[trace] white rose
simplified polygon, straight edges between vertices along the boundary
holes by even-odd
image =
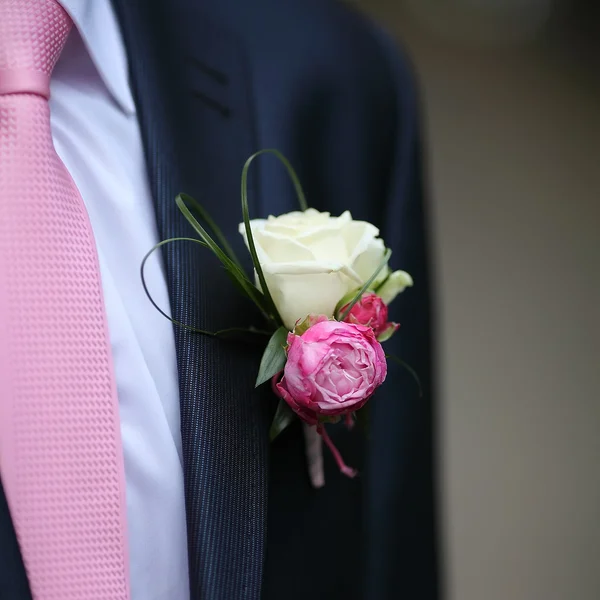
[[[285,326],[291,330],[297,321],[311,313],[333,316],[337,303],[348,293],[361,287],[372,275],[382,261],[385,251],[384,241],[377,237],[380,231],[370,223],[362,221],[353,221],[350,212],[344,212],[340,217],[331,217],[329,213],[309,209],[304,212],[293,212],[276,217],[252,220],[251,227],[258,256],[270,292]],[[386,297],[393,299],[398,292],[412,282],[409,276],[387,290]],[[387,265],[379,274],[373,288],[390,274]],[[247,243],[244,224],[238,228]]]

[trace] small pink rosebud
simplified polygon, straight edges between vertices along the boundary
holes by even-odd
[[[377,294],[371,292],[363,295],[361,299],[354,305],[344,320],[344,322],[358,324],[372,328],[377,338],[389,339],[394,332],[398,329],[399,325],[388,321],[388,307]],[[342,314],[347,310],[348,304],[340,309],[339,313]]]

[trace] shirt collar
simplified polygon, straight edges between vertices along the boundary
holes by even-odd
[[[71,17],[80,34],[98,72],[112,96],[126,114],[136,114],[136,108],[129,83],[127,56],[117,20],[110,0],[60,0],[61,5]]]

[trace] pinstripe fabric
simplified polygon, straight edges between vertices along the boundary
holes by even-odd
[[[191,596],[194,600],[259,600],[266,533],[268,415],[263,410],[269,405],[253,391],[261,350],[209,338],[175,328],[180,380],[181,421],[184,458]],[[193,234],[174,203],[175,194],[183,190],[201,198],[235,244],[241,244],[236,231],[239,212],[239,175],[243,161],[253,149],[243,72],[225,37],[197,17],[192,21],[201,28],[185,39],[192,44],[184,49],[173,42],[168,49],[157,44],[157,39],[176,40],[175,31],[185,38],[170,16],[185,14],[185,2],[163,3],[167,11],[161,15],[158,2],[148,2],[140,12],[138,3],[121,0],[115,2],[129,56],[135,57],[130,66],[133,87],[141,122],[149,173],[156,205],[159,234],[162,239]],[[167,245],[164,253],[172,313],[176,320],[212,330],[231,325],[236,318],[247,326],[247,302],[237,295],[222,269],[206,250],[188,242]],[[211,57],[204,56],[204,48],[217,55],[215,68]]]

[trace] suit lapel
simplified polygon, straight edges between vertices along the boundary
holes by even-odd
[[[184,190],[203,202],[242,256],[245,252],[236,228],[240,218],[239,179],[245,158],[256,149],[248,79],[243,56],[234,38],[197,12],[197,3],[176,0],[169,3],[114,0],[129,56],[131,80],[143,134],[148,170],[155,202],[159,234],[162,239],[192,235],[192,231],[173,202],[176,194]],[[268,403],[252,390],[261,352],[256,348],[217,340],[175,328],[180,379],[181,421],[185,469],[185,484],[192,599],[259,599],[264,554],[267,486]],[[236,292],[222,268],[207,250],[187,241],[166,245],[164,254],[173,318],[211,331],[236,324],[248,325],[250,308]],[[258,215],[257,205],[250,208]]]

